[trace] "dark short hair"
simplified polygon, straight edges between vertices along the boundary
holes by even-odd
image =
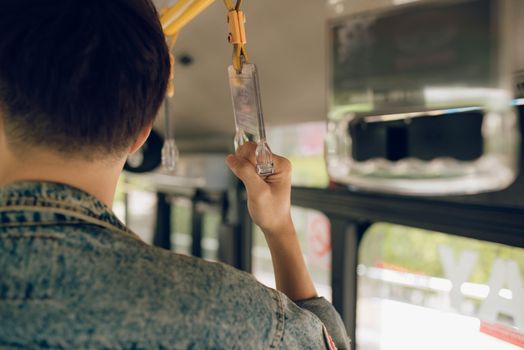
[[[150,0],[1,0],[0,5],[0,105],[8,141],[16,147],[31,146],[42,146],[64,154],[82,154],[86,155],[123,152],[130,146],[143,128],[152,123],[165,95],[170,70],[169,53],[155,7]]]

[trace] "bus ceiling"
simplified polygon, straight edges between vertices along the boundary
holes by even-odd
[[[247,47],[251,58],[256,61],[261,75],[261,87],[267,124],[271,126],[323,120],[325,116],[326,67],[325,54],[325,3],[321,1],[305,2],[295,0],[286,2],[244,1],[242,7],[247,15]],[[234,124],[226,69],[231,63],[231,47],[227,42],[226,10],[223,1],[214,1],[201,13],[181,28],[173,51],[175,58],[175,94],[170,103],[170,108],[173,115],[175,135],[178,142],[189,142],[197,136],[212,137],[214,146],[218,138],[223,137],[223,144],[230,145]],[[175,5],[177,1],[154,0],[160,13],[167,7]],[[163,133],[164,110],[160,110],[156,128]]]

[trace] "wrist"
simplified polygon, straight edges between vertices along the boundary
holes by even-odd
[[[261,227],[262,230],[266,238],[281,237],[293,235],[293,237],[296,233],[295,228],[290,214],[282,219],[277,221],[270,226],[266,227]]]

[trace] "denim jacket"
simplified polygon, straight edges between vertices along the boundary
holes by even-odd
[[[338,348],[349,348],[349,342],[341,319],[329,302],[321,298],[294,303],[281,293],[260,284],[250,275],[223,264],[180,255],[147,245],[121,223],[108,207],[87,193],[66,185],[51,183],[27,182],[0,188],[0,349],[313,349],[329,349],[329,334]]]

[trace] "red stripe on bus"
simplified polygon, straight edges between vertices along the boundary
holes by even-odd
[[[524,334],[519,332],[516,330],[509,327],[498,324],[494,324],[482,321],[481,320],[480,328],[480,332],[520,347],[524,348]]]

